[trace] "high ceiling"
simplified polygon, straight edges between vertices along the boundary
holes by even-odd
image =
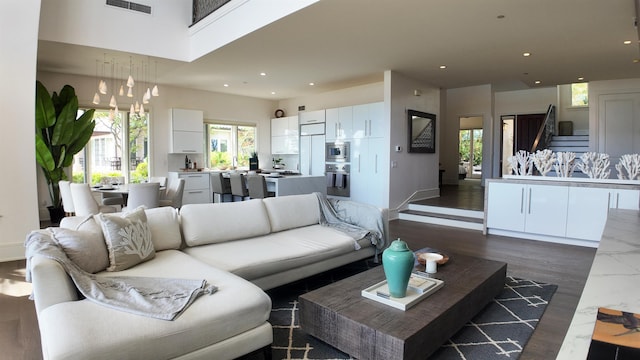
[[[586,81],[640,77],[640,64],[633,61],[640,58],[637,29],[634,24],[636,10],[634,0],[383,0],[322,0],[248,35],[190,63],[158,59],[157,80],[160,84],[276,100],[309,95],[382,80],[384,70],[392,70],[442,88],[454,88],[491,83],[499,91],[551,86],[576,82],[580,76]],[[103,58],[106,50],[44,41],[40,41],[38,53],[38,70],[96,76],[95,60]]]

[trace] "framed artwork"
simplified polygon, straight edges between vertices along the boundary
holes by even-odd
[[[435,153],[436,127],[436,115],[415,110],[407,110],[408,126],[408,153]]]

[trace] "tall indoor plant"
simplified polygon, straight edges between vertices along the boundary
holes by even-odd
[[[41,81],[36,81],[36,97],[35,112],[36,134],[35,140],[36,146],[36,159],[42,170],[47,181],[51,203],[49,209],[50,213],[62,213],[61,199],[57,182],[68,179],[63,169],[72,165],[74,155],[83,149],[92,136],[95,125],[93,118],[95,109],[87,110],[78,118],[78,99],[72,86],[65,85],[58,95],[55,91],[51,96]],[[52,216],[52,221],[56,220]]]

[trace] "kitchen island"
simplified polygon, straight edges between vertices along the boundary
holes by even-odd
[[[265,177],[267,186],[267,190],[275,193],[275,196],[281,196],[312,193],[315,192],[320,192],[326,195],[327,188],[325,178],[324,176],[306,175],[280,175],[277,177],[269,175],[261,175]]]
[[[606,225],[587,280],[579,302],[557,358],[557,360],[566,360],[585,359],[588,353],[599,307],[601,307],[640,314],[640,267],[638,259],[640,252],[640,241],[637,236],[640,231],[640,220],[638,211],[630,210],[615,210],[611,209]],[[627,330],[620,324],[620,332]]]

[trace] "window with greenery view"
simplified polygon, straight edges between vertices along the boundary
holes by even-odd
[[[255,141],[257,132],[255,126],[220,124],[210,123],[206,124],[207,142],[208,149],[207,153],[208,157],[207,162],[209,168],[223,170],[234,168],[239,169],[249,169],[249,162],[252,152],[256,151],[256,145]]]
[[[588,106],[588,83],[572,83],[571,86],[571,92],[572,106]]]
[[[72,170],[73,174],[73,182],[87,182],[93,185],[109,180],[136,183],[148,180],[148,113],[143,116],[122,111],[112,112],[103,109],[95,111],[94,116],[96,123],[93,135],[83,151],[75,156]]]

